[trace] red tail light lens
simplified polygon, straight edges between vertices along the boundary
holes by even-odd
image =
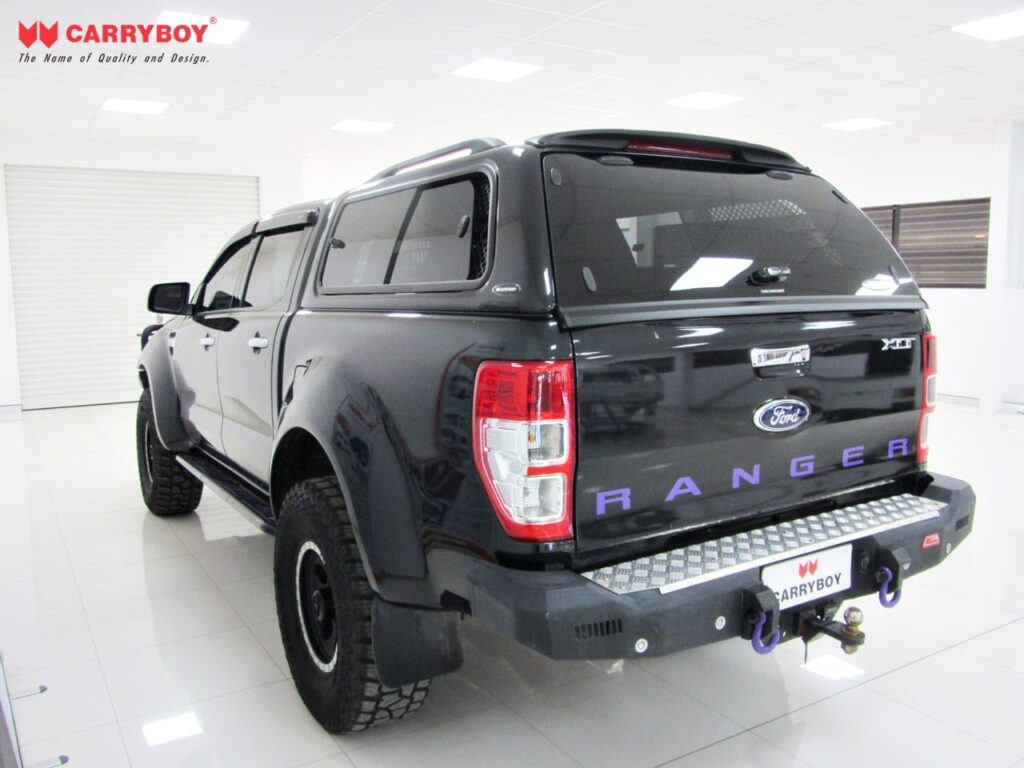
[[[474,394],[474,455],[476,466],[498,518],[506,532],[514,538],[531,541],[549,541],[572,538],[572,484],[575,462],[574,371],[572,362],[528,362],[486,361],[479,366]]]
[[[929,452],[929,443],[928,434],[930,417],[936,408],[937,390],[937,340],[935,334],[925,333],[922,338],[923,379],[922,384],[922,405],[919,423],[917,454],[918,463],[923,464],[927,461]]]

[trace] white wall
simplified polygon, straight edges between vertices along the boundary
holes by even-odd
[[[21,399],[18,377],[17,347],[5,191],[2,166],[6,164],[38,165],[195,173],[219,173],[257,176],[259,181],[261,215],[304,199],[301,160],[296,156],[190,149],[171,146],[122,145],[113,143],[55,140],[38,141],[29,139],[0,137],[0,410],[20,405]]]
[[[386,165],[373,161],[322,156],[308,156],[303,159],[302,167],[304,198],[309,200],[334,198],[343,192],[361,184]],[[398,157],[395,161],[402,159]]]
[[[1010,123],[997,133],[994,143],[996,151],[996,186],[993,198],[989,268],[990,292],[989,316],[992,323],[987,329],[982,354],[998,363],[999,374],[986,380],[982,401],[1019,410],[1024,401],[1024,345],[1020,329],[1024,326],[1024,123]]]
[[[1007,125],[993,131],[936,140],[881,147],[866,137],[862,143],[851,142],[841,151],[819,145],[793,154],[833,183],[860,207],[982,197],[992,197],[988,278],[986,290],[924,288],[923,293],[930,306],[929,316],[939,340],[939,394],[978,399],[986,407],[998,407],[1020,395],[1019,371],[1010,369],[1019,364],[1002,353],[992,341],[1021,326],[1009,316],[1015,303],[1005,264],[1021,261],[1021,235],[1012,243],[1007,240],[1012,209],[1019,219],[1020,202],[1012,204],[1009,197],[1024,184],[1024,140],[1019,127]]]
[[[10,409],[20,407],[21,399],[18,371],[17,342],[15,329],[13,287],[7,221],[6,186],[3,182],[2,162],[0,165],[0,415]]]

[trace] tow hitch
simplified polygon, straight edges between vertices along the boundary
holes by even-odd
[[[836,606],[828,606],[822,614],[818,608],[808,610],[800,614],[798,624],[798,631],[806,646],[817,635],[822,634],[839,641],[844,652],[853,655],[864,643],[867,637],[860,629],[864,616],[859,608],[852,606],[844,610],[843,621],[833,620]]]
[[[846,654],[853,654],[865,643],[866,635],[860,628],[865,616],[859,607],[851,606],[844,611],[842,621],[835,619],[840,603],[834,600],[807,607],[794,614],[789,612],[783,617],[778,598],[775,593],[762,582],[743,592],[743,612],[745,619],[740,635],[750,641],[753,650],[762,655],[771,653],[785,637],[799,636],[805,642],[805,649],[811,640],[822,634],[838,641]],[[911,566],[912,560],[906,548],[901,546],[893,547],[880,545],[876,547],[873,558],[869,552],[862,553],[859,565],[861,573],[869,578],[872,573],[879,601],[883,607],[890,608],[898,604],[902,594],[902,582]]]

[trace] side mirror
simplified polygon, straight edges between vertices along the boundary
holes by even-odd
[[[162,314],[181,315],[189,314],[190,310],[189,300],[190,288],[189,283],[167,283],[154,285],[150,291],[147,304],[149,311]]]

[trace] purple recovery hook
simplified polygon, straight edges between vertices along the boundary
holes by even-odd
[[[758,619],[753,629],[752,640],[752,648],[759,654],[764,655],[769,653],[777,647],[781,638],[780,630],[776,629],[770,637],[768,643],[764,644],[762,640],[762,633],[764,626],[767,621],[767,613],[761,610],[758,615]]]
[[[890,608],[895,606],[899,603],[901,596],[901,589],[895,590],[890,598],[888,589],[893,577],[892,571],[887,566],[881,566],[878,572],[878,576],[881,580],[878,596],[880,603],[883,607]]]

